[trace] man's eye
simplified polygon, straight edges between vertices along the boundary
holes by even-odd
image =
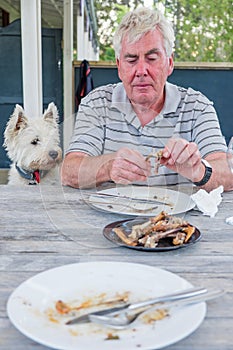
[[[130,59],[132,60],[127,60],[128,63],[135,63],[137,61],[134,59]]]
[[[131,58],[128,57],[126,61],[129,63],[133,63],[136,62],[137,58],[135,57],[129,57]]]
[[[146,57],[149,59],[147,60],[154,61],[158,59],[158,55],[154,55]]]

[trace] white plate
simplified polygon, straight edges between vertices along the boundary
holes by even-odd
[[[194,208],[195,204],[189,195],[176,191],[165,188],[142,186],[125,186],[127,187],[122,187],[99,191],[98,194],[109,194],[124,197],[124,196],[139,199],[145,199],[150,200],[154,198],[169,204],[169,205],[145,203],[136,202],[129,199],[113,198],[108,197],[104,198],[99,196],[93,195],[89,196],[88,202],[95,208],[104,211],[126,215],[141,216],[155,216],[163,210],[167,212],[168,214],[173,215],[188,211]],[[157,205],[155,209],[143,212],[144,209],[148,209]]]
[[[117,331],[90,323],[79,325],[66,326],[64,321],[55,322],[53,318],[48,316],[48,310],[54,309],[55,302],[60,299],[67,302],[76,301],[83,302],[104,292],[108,298],[118,293],[129,292],[129,301],[134,302],[188,288],[192,286],[189,282],[175,274],[161,269],[140,264],[113,262],[92,262],[67,265],[45,271],[29,279],[18,287],[11,295],[7,304],[7,310],[10,320],[18,330],[28,337],[39,343],[56,349],[75,350],[93,349],[98,350],[117,350],[121,349],[134,350],[138,348],[142,350],[159,349],[179,341],[193,332],[202,322],[206,313],[206,306],[205,302],[171,310],[169,316],[152,324],[144,324],[139,320],[129,329]],[[118,340],[105,340],[109,333],[120,336]]]

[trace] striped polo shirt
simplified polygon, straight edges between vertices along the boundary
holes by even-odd
[[[200,153],[204,157],[214,152],[226,152],[226,144],[221,132],[218,119],[213,104],[203,94],[190,88],[179,87],[167,82],[165,88],[166,93],[164,106],[161,112],[149,123],[143,127],[135,113],[127,96],[122,83],[111,84],[97,88],[82,99],[77,116],[73,135],[67,153],[72,152],[83,152],[91,156],[97,156],[108,153],[116,152],[119,148],[126,147],[137,150],[144,156],[148,155],[151,151],[157,151],[164,148],[169,138],[174,137],[180,137],[192,142],[197,143]],[[189,183],[190,181],[161,165],[158,175],[153,172],[147,182],[148,185],[171,185]]]

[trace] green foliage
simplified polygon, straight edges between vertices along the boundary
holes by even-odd
[[[97,18],[98,28],[98,32],[100,55],[100,60],[107,61],[111,61],[115,62],[115,53],[112,45],[112,41],[114,33],[123,16],[129,11],[129,6],[127,1],[117,0],[114,2],[110,2],[107,0],[95,0],[95,6]],[[143,3],[143,0],[132,0],[131,4],[130,9],[134,8]]]
[[[100,46],[100,60],[102,61],[106,61],[115,62],[115,52],[113,48],[111,47],[106,47],[106,49],[103,45],[102,49]]]
[[[211,62],[226,61],[232,62],[233,58],[232,46],[233,30],[233,12],[228,10],[232,8],[232,0],[211,0],[180,0],[176,2],[176,11],[173,20],[176,37],[175,54],[176,61],[207,61]]]
[[[173,22],[176,37],[175,50],[175,61],[227,62],[233,62],[233,21],[232,0],[159,0],[154,0],[154,7],[164,8],[165,15]],[[119,0],[110,3],[106,0],[96,0],[95,5],[99,30],[98,34],[100,46],[100,59],[107,61],[115,61],[115,57],[112,45],[112,38],[118,24],[125,13],[130,9],[136,8],[139,4],[143,4],[143,1],[137,0]]]

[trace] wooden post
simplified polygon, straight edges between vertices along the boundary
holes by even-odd
[[[40,0],[21,0],[21,29],[22,51],[22,60],[23,82],[23,99],[25,112],[32,117],[40,116],[42,113],[43,104],[42,81],[42,65],[41,42],[41,4]]]
[[[63,38],[64,48],[63,62],[64,62],[63,70],[64,92],[64,114],[63,137],[63,145],[64,149],[67,149],[72,135],[74,122],[73,107],[73,94],[72,74],[73,70],[72,68],[73,60],[73,0],[64,0],[63,4],[64,8]]]

